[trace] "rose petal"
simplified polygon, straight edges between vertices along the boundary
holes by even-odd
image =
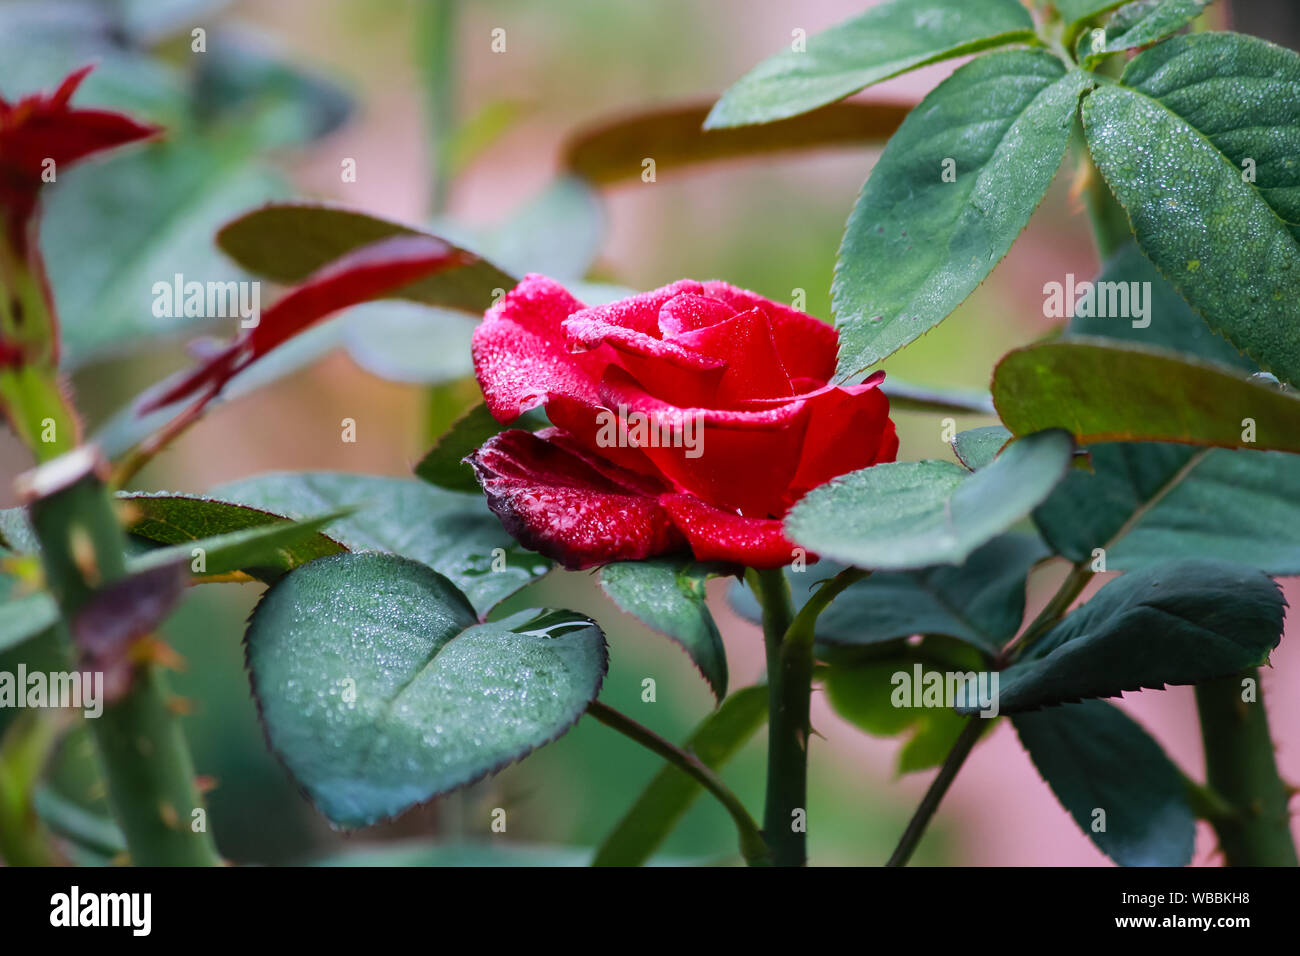
[[[561,327],[566,318],[584,306],[560,285],[544,276],[529,274],[487,313],[472,337],[472,351],[475,373],[490,411],[500,423],[509,424],[524,411],[543,403],[552,395],[579,397],[594,402],[598,400],[592,373],[584,363],[569,353]]]
[[[655,337],[659,336],[659,314],[664,305],[671,300],[683,294],[701,294],[702,284],[692,280],[680,280],[673,284],[611,303],[585,308],[574,317],[601,325],[618,327]]]
[[[737,314],[736,310],[718,299],[702,295],[687,293],[677,296],[665,303],[659,313],[658,326],[661,336],[665,338],[715,325]]]
[[[767,313],[760,308],[754,308],[721,322],[675,336],[672,341],[700,354],[708,355],[725,362],[726,367],[717,386],[716,393],[708,404],[712,407],[729,408],[744,400],[793,396],[793,389],[775,345]]]
[[[621,411],[628,424],[629,437],[636,441],[638,429],[645,433],[646,443],[637,442],[644,455],[678,490],[752,517],[770,517],[784,512],[783,494],[797,468],[807,417],[803,403],[797,400],[756,411],[726,410],[676,406],[652,396],[619,369],[609,369],[601,386],[604,407]]]
[[[839,475],[883,462],[893,461],[897,453],[897,438],[889,413],[889,400],[877,386],[884,376],[879,374],[861,385],[841,387],[830,386],[806,397],[809,418],[798,468],[790,484],[786,504],[791,505],[810,490]]]
[[[771,322],[772,333],[777,351],[791,380],[808,379],[825,384],[834,374],[839,339],[832,326],[804,313],[746,290],[716,280],[703,283],[704,294],[724,302],[740,313],[759,306],[766,312]]]
[[[567,449],[523,430],[509,430],[491,438],[467,459],[473,467],[490,506],[508,532],[527,547],[576,570],[615,561],[638,560],[683,548],[683,539],[657,500],[643,495],[602,473]]]
[[[685,536],[697,560],[733,562],[756,568],[773,568],[791,564],[797,547],[784,537],[780,520],[747,518],[717,509],[692,496],[679,494],[663,495],[659,500],[677,527]]]

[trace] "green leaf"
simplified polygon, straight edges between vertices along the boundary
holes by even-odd
[[[941,762],[970,718],[958,714],[942,701],[924,706],[913,705],[912,688],[917,680],[924,689],[924,675],[937,672],[933,660],[921,647],[910,645],[883,659],[835,662],[825,670],[825,687],[830,704],[838,715],[867,733],[879,737],[894,737],[906,733],[908,738],[898,754],[897,772],[901,774],[927,769]],[[953,672],[975,675],[988,667],[982,658],[968,648],[945,664]]]
[[[590,861],[591,849],[579,846],[508,842],[495,835],[478,840],[438,840],[435,844],[425,840],[385,840],[355,847],[308,864],[312,866],[347,867],[586,867]],[[650,866],[677,866],[708,865],[714,861],[675,857],[658,857],[648,862]]]
[[[155,314],[155,283],[171,286],[179,273],[185,282],[226,282],[246,279],[246,274],[230,265],[212,245],[212,233],[232,210],[260,204],[285,191],[281,178],[249,162],[254,145],[243,135],[227,135],[211,140],[195,137],[156,143],[98,162],[59,174],[58,188],[51,191],[42,223],[42,243],[60,318],[62,342],[61,366],[73,370],[93,360],[170,335],[224,333],[238,319]]]
[[[206,555],[209,575],[240,569],[269,584],[296,567],[316,559],[348,550],[337,541],[317,530],[337,519],[341,513],[338,508],[321,518],[299,523],[267,511],[213,498],[162,493],[158,494],[124,494],[119,499],[130,503],[129,531],[135,536],[165,547],[154,553],[165,555],[152,561],[182,559],[189,565],[193,546],[217,547]]]
[[[494,419],[484,403],[480,402],[463,414],[416,466],[414,471],[417,476],[433,485],[449,490],[478,494],[480,487],[471,469],[463,459],[475,451],[489,438],[499,433],[504,427]],[[530,410],[509,427],[533,430],[545,426],[546,420],[541,410]]]
[[[620,562],[604,566],[600,573],[601,586],[607,595],[624,611],[635,616],[651,628],[667,636],[683,648],[709,685],[719,704],[727,694],[728,672],[725,650],[720,633],[707,606],[705,584],[709,577],[726,572],[724,568],[671,559],[655,559],[638,562]]]
[[[276,203],[263,206],[225,225],[216,236],[221,249],[244,268],[285,284],[297,282],[351,250],[394,235],[422,233],[417,229],[344,208],[304,203]],[[444,270],[399,290],[393,297],[480,315],[493,301],[495,289],[510,290],[517,280],[491,263],[475,256],[470,264],[460,268]]]
[[[1009,528],[1044,500],[1068,469],[1074,446],[1065,432],[1048,430],[1013,442],[987,467],[973,474],[954,464],[933,460],[882,464],[841,476],[811,491],[786,514],[785,529],[791,540],[826,558],[869,569],[908,570],[939,564],[961,564],[976,549]]]
[[[366,372],[391,381],[422,385],[438,385],[472,374],[471,339],[476,322],[460,312],[396,300],[379,300],[351,307],[342,318],[342,342],[351,358]]]
[[[1128,214],[1139,242],[1161,271],[1214,328],[1268,371],[1293,384],[1300,382],[1300,336],[1296,335],[1295,304],[1300,297],[1300,78],[1300,55],[1259,40],[1227,32],[1178,36],[1139,55],[1127,67],[1121,85],[1104,85],[1085,99],[1083,117],[1091,155]]]
[[[1281,639],[1285,602],[1277,585],[1264,573],[1237,565],[1201,559],[1185,559],[1131,572],[1107,583],[1094,597],[1050,630],[1023,660],[1002,671],[999,700],[1002,712],[1014,713],[1087,698],[1120,696],[1125,691],[1195,683],[1262,664]]]
[[[841,338],[837,378],[849,380],[937,325],[977,288],[1007,252],[1041,200],[1064,156],[1081,93],[1094,82],[1089,73],[1068,71],[1056,57],[1043,51],[1023,50],[984,55],[958,69],[923,100],[890,141],[867,182],[847,224],[839,253],[832,291],[836,322]]]
[[[916,571],[878,572],[846,589],[818,619],[816,634],[819,643],[849,646],[878,643],[919,634],[942,635],[963,641],[992,654],[1015,635],[1023,619],[1026,581],[1031,568],[1051,555],[1040,539],[1030,534],[1013,533],[998,536],[974,551],[961,566],[940,565]],[[826,576],[819,565],[810,573],[792,576],[807,579]]]
[[[709,105],[670,106],[618,118],[612,121],[583,131],[565,145],[564,167],[600,187],[641,178],[642,162],[647,155],[654,158],[657,178],[704,162],[760,156],[778,152],[883,142],[896,131],[910,108],[898,103],[834,103],[812,112],[760,126],[706,130],[702,128],[710,109]]]
[[[972,471],[985,467],[992,462],[999,451],[1013,436],[1004,426],[994,425],[967,430],[957,434],[953,443],[954,455],[963,466]]]
[[[1253,566],[1272,574],[1300,574],[1300,456],[1282,453],[1190,448],[1169,443],[1099,443],[1089,446],[1091,471],[1073,469],[1033,516],[1042,534],[1060,554],[1072,561],[1092,561],[1094,549],[1104,549],[1109,570],[1131,570],[1185,553]],[[1138,326],[1111,318],[1074,316],[1069,331],[1178,349],[1191,355],[1252,371],[1257,367],[1211,330],[1131,242],[1112,258],[1098,281],[1140,283],[1149,288],[1148,320]]]
[[[667,837],[703,790],[699,783],[674,765],[665,764],[599,848],[592,862],[592,866],[637,866],[646,862]],[[731,695],[697,727],[684,746],[712,770],[718,770],[752,737],[768,718],[768,689],[764,684],[745,688]]]
[[[449,578],[482,614],[550,569],[552,562],[523,548],[508,534],[487,507],[481,494],[468,495],[442,490],[416,480],[326,472],[290,472],[261,475],[210,489],[211,496],[299,519],[330,509],[352,507],[355,513],[332,524],[330,533],[351,551],[377,550],[401,555],[423,562]]]
[[[801,114],[845,97],[872,84],[923,65],[1031,37],[1034,25],[1028,11],[1016,0],[892,0],[807,39],[805,51],[792,44],[791,49],[767,59],[727,90],[706,119],[706,128],[730,127],[776,120]]]
[[[1005,425],[1017,434],[1028,434],[1047,428],[1061,428],[1071,433],[1080,444],[1119,441],[1162,441],[1230,448],[1246,447],[1257,450],[1300,451],[1300,397],[1266,380],[1173,351],[1080,337],[1031,346],[1010,352],[996,365],[992,396]]]
[[[304,562],[305,555],[315,551],[337,554],[343,548],[317,532],[350,512],[346,509],[341,509],[300,522],[276,520],[259,527],[199,538],[190,542],[153,549],[129,561],[129,569],[134,573],[178,562],[189,566],[193,575],[200,580],[204,577],[242,571],[269,583]],[[194,568],[196,548],[202,550],[203,563],[201,571]]]
[[[1041,533],[1061,555],[1073,561],[1093,561],[1095,549],[1104,549],[1106,570],[1135,570],[1184,554],[1248,565],[1274,575],[1300,575],[1300,456],[1274,452],[1233,451],[1135,443],[1107,443],[1089,448],[1094,473],[1072,471],[1048,500],[1033,513]]]
[[[951,710],[932,708],[917,720],[915,731],[904,744],[897,757],[896,770],[899,775],[932,769],[941,765],[952,750],[970,718],[964,717]]]
[[[818,617],[815,636],[821,649],[877,646],[914,635],[940,635],[962,641],[986,653],[994,653],[1017,633],[1024,615],[1026,579],[1034,566],[1051,555],[1037,535],[1009,532],[976,549],[961,567],[942,565],[906,572],[877,572],[845,589]],[[824,560],[803,573],[785,569],[796,610],[801,609],[816,589],[843,569],[839,564]],[[761,610],[749,590],[738,585],[730,591],[729,600],[736,612],[751,621],[760,622]]]
[[[194,87],[195,109],[209,123],[218,120],[257,128],[262,149],[300,145],[321,139],[343,125],[353,111],[353,104],[345,92],[326,77],[303,70],[276,56],[270,37],[243,27],[219,26],[209,31],[207,52],[196,60]]]
[[[338,826],[354,827],[372,824],[501,769],[568,731],[597,694],[608,664],[604,636],[592,620],[567,611],[525,611],[496,622],[479,625],[473,608],[449,580],[422,564],[391,554],[345,554],[321,559],[296,569],[267,591],[251,618],[246,640],[249,671],[270,745],[323,814]]]
[[[1184,866],[1191,861],[1195,840],[1195,817],[1187,801],[1181,773],[1158,744],[1139,725],[1114,706],[1100,701],[1087,701],[1014,717],[1013,723],[1036,768],[1071,817],[1100,850],[1117,863],[1126,866]],[[1104,811],[1104,826],[1096,826],[1102,819],[1096,811]]]
[[[1090,68],[1106,55],[1148,45],[1177,31],[1201,14],[1213,0],[1137,0],[1119,9],[1103,30],[1095,30],[1079,39],[1080,62]]]
[[[1094,306],[1104,297],[1107,315],[1091,314],[1081,315],[1077,309],[1069,319],[1068,331],[1071,335],[1098,337],[1184,352],[1207,361],[1257,373],[1258,367],[1219,335],[1215,334],[1144,254],[1133,240],[1129,240],[1111,257],[1094,283]],[[1133,290],[1140,290],[1142,309],[1132,311],[1129,318],[1110,314],[1111,292],[1118,283],[1127,284],[1130,293],[1128,299],[1131,311],[1139,300]],[[1122,293],[1116,292],[1118,305],[1122,306],[1124,299]],[[1084,311],[1099,312],[1104,310],[1095,308]]]
[[[1067,36],[1075,28],[1081,25],[1083,21],[1089,20],[1123,5],[1127,0],[1055,0],[1054,4],[1060,13],[1062,20],[1067,28]]]

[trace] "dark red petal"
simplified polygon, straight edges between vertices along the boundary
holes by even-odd
[[[683,548],[682,538],[657,500],[629,490],[563,447],[522,430],[509,430],[491,438],[467,459],[474,468],[489,505],[509,533],[527,547],[576,570],[616,561],[643,559]]]
[[[140,414],[171,404],[205,388],[217,388],[236,373],[272,349],[335,311],[382,296],[439,271],[468,264],[471,255],[431,236],[400,235],[358,248],[316,272],[263,312],[257,325],[245,331],[232,345],[209,358],[183,380],[140,407]]]
[[[547,416],[552,423],[567,434],[568,440],[584,450],[584,457],[605,459],[624,469],[661,480],[660,472],[641,450],[621,442],[611,444],[607,439],[611,417],[617,426],[617,412],[598,404],[582,401],[565,396],[554,396],[546,405]]]
[[[660,501],[676,526],[685,536],[697,560],[733,562],[756,568],[774,568],[790,564],[796,553],[796,546],[784,537],[780,520],[747,518],[720,510],[689,495],[674,494],[661,496]]]
[[[672,341],[694,351],[723,361],[727,364],[710,405],[729,409],[743,400],[793,396],[793,390],[774,341],[768,316],[761,308],[755,308],[717,323],[675,336]]]
[[[559,395],[596,401],[594,381],[584,361],[569,354],[562,329],[563,320],[584,306],[560,285],[543,276],[530,274],[488,311],[473,335],[472,351],[475,373],[490,411],[500,423],[509,424],[523,412],[546,402],[549,396]]]
[[[769,315],[775,345],[791,380],[806,378],[822,383],[828,382],[834,373],[839,337],[832,326],[797,310],[721,281],[704,282],[704,294],[724,302],[740,313],[759,306]]]

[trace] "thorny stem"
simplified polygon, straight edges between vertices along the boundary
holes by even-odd
[[[807,752],[811,732],[810,709],[814,662],[815,623],[821,612],[847,587],[866,576],[868,572],[849,568],[821,586],[796,616],[793,611],[789,586],[781,569],[746,570],[746,579],[761,604],[767,662],[769,693],[768,763],[764,831],[777,866],[801,866],[807,863],[806,836]]]
[[[135,665],[130,688],[121,699],[106,705],[101,715],[91,723],[107,779],[110,806],[125,836],[132,863],[145,866],[218,865],[222,862],[205,824],[196,828],[195,810],[202,810],[190,752],[156,664],[144,662]],[[69,646],[71,623],[96,590],[126,576],[126,541],[111,498],[99,476],[99,460],[93,449],[83,448],[51,462],[23,478],[23,495],[40,545],[47,580],[63,615],[58,627]]]
[[[1292,791],[1279,776],[1257,669],[1252,668],[1239,674],[1200,683],[1195,688],[1207,768],[1208,789],[1219,797],[1228,810],[1210,816],[1228,866],[1297,866],[1297,852],[1290,828],[1288,803]],[[1243,700],[1244,683],[1253,679],[1256,697],[1251,701]]]
[[[717,799],[732,818],[737,828],[742,856],[750,866],[770,865],[770,854],[757,823],[739,799],[721,780],[716,773],[691,752],[681,749],[643,725],[599,701],[591,701],[586,712],[602,723],[621,733],[655,753],[693,778]]]

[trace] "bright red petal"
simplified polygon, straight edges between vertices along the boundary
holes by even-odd
[[[704,294],[725,302],[739,313],[760,306],[770,318],[774,343],[791,380],[806,379],[825,384],[834,373],[839,338],[832,326],[802,312],[721,281],[704,282]]]
[[[682,538],[658,502],[609,477],[563,447],[521,430],[509,430],[491,438],[467,459],[474,468],[489,505],[509,533],[527,547],[576,570],[616,561],[637,560],[683,548]]]
[[[888,399],[877,386],[884,378],[883,373],[877,373],[861,385],[840,387],[828,386],[801,397],[808,406],[808,422],[797,470],[790,484],[785,504],[791,505],[813,488],[839,475],[884,462],[893,461],[897,453],[897,438],[889,413]]]
[[[601,386],[604,407],[617,410],[622,406],[630,437],[653,464],[678,490],[752,517],[771,517],[784,512],[783,495],[796,470],[807,418],[804,404],[797,400],[759,410],[747,411],[678,407],[650,395],[618,369],[610,369]],[[645,433],[645,441],[636,441],[638,427]]]
[[[569,353],[562,328],[564,319],[585,307],[559,284],[543,276],[530,274],[489,311],[474,333],[472,349],[475,372],[489,409],[498,422],[509,424],[523,412],[546,402],[549,397],[559,395],[596,401],[595,386],[584,362]]]
[[[712,407],[731,408],[746,400],[793,396],[793,389],[775,345],[767,314],[760,308],[755,308],[717,323],[675,336],[671,341],[699,353],[725,362],[725,369],[718,383],[715,395],[708,404]]]
[[[692,496],[675,494],[661,496],[660,501],[677,527],[685,536],[697,560],[733,562],[756,568],[774,568],[790,564],[796,555],[796,546],[785,538],[780,520],[748,518],[722,511]]]

